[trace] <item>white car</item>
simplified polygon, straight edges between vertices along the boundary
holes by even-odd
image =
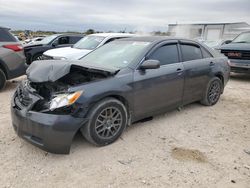
[[[36,37],[31,39],[27,39],[24,41],[28,44],[34,44],[41,41],[41,40],[45,38],[46,37]]]
[[[59,60],[77,60],[81,58],[97,48],[114,40],[118,39],[132,37],[136,35],[125,33],[99,33],[97,34],[92,34],[85,37],[79,41],[71,47],[67,47],[56,49],[52,49],[47,51],[43,53],[43,59],[46,60],[52,59]]]

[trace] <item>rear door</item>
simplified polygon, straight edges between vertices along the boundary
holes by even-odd
[[[199,100],[203,97],[204,92],[207,86],[208,81],[210,76],[211,68],[214,64],[213,65],[213,60],[211,54],[198,44],[194,42],[186,41],[180,41],[180,45],[181,55],[182,60],[185,71],[185,83],[184,90],[183,103],[185,104]]]
[[[184,69],[182,64],[179,59],[179,54],[176,40],[171,42],[166,42],[161,44],[156,47],[147,55],[146,59],[152,59],[159,60],[161,64],[160,69],[136,70],[134,73],[134,113],[137,118],[145,117],[159,111],[164,111],[171,108],[178,107],[182,101],[184,80],[183,71]]]

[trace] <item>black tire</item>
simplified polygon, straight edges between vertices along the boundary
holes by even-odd
[[[0,69],[0,90],[1,90],[5,87],[6,83],[6,77],[4,72]]]
[[[209,82],[207,87],[206,90],[205,94],[202,100],[200,101],[201,103],[202,104],[206,106],[210,106],[215,105],[218,101],[223,90],[223,86],[222,81],[217,77],[213,77],[215,78],[212,78]]]
[[[42,60],[42,55],[44,54],[37,54],[33,56],[32,61],[35,61]]]
[[[89,119],[88,123],[81,128],[81,132],[87,141],[93,144],[98,146],[102,146],[110,144],[117,140],[121,135],[126,127],[127,123],[128,116],[127,115],[127,110],[123,103],[118,100],[114,98],[107,98],[105,99],[100,101],[95,104],[91,109],[88,114],[88,119]],[[109,110],[112,113],[107,114]]]

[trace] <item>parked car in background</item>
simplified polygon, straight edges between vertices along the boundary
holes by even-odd
[[[235,38],[231,43],[221,46],[220,51],[221,49],[221,53],[222,53],[230,59],[230,63],[231,69],[232,72],[241,73],[246,73],[250,74],[250,31],[242,33]]]
[[[225,56],[191,40],[162,37],[133,37],[114,41],[99,48],[90,53],[79,61],[52,60],[42,61],[37,61],[31,64],[27,71],[27,79],[20,84],[13,96],[11,108],[13,126],[19,136],[42,149],[55,153],[69,153],[72,140],[77,131],[81,130],[82,134],[89,142],[99,146],[110,144],[119,138],[126,126],[141,119],[148,117],[198,101],[205,105],[210,106],[217,103],[229,78],[230,68]]]
[[[4,88],[6,81],[7,80],[15,78],[24,74],[25,74],[26,69],[25,58],[24,54],[23,47],[19,41],[11,34],[7,28],[0,27],[0,90]]]
[[[233,40],[224,40],[220,39],[222,40],[212,41],[203,41],[203,43],[207,45],[209,47],[216,50],[220,49],[221,46],[227,44],[231,42]]]
[[[27,64],[29,64],[36,60],[41,60],[44,52],[50,49],[71,46],[77,42],[85,36],[78,34],[56,34],[54,35],[48,36],[39,42],[35,44],[29,44],[24,46],[24,51],[26,56],[27,62]]]
[[[67,47],[58,49],[54,49],[44,52],[43,57],[44,60],[52,59],[57,60],[77,60],[81,58],[95,49],[100,47],[101,46],[117,39],[127,38],[129,37],[136,36],[132,34],[122,33],[99,33],[97,34],[92,34],[85,37],[79,41],[71,47]]]

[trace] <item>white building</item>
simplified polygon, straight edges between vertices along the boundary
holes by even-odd
[[[168,33],[172,36],[189,38],[193,39],[196,38],[200,38],[204,40],[211,41],[216,41],[220,39],[226,40],[228,39],[232,39],[240,33],[247,30],[250,30],[250,26],[248,23],[244,22],[239,22],[235,23],[209,23],[189,24],[169,24],[168,27]]]

